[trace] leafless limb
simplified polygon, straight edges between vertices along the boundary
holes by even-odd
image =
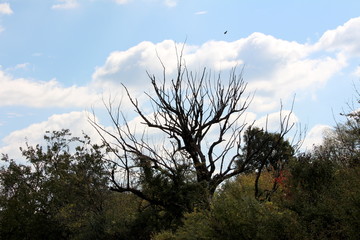
[[[131,192],[142,198],[154,203],[162,205],[161,199],[153,199],[142,192],[138,178],[144,164],[153,170],[170,178],[175,177],[181,167],[188,164],[188,169],[194,173],[196,182],[205,183],[211,196],[220,184],[230,178],[248,170],[257,153],[250,154],[239,164],[240,157],[243,153],[241,141],[243,131],[247,125],[242,119],[254,95],[244,93],[247,85],[243,79],[241,70],[238,75],[236,69],[232,70],[227,81],[222,80],[222,75],[213,76],[206,68],[199,74],[189,71],[184,63],[181,52],[178,57],[178,64],[175,78],[169,81],[166,76],[165,65],[160,61],[163,68],[163,75],[161,80],[157,79],[155,75],[148,73],[154,93],[146,93],[153,107],[152,115],[146,114],[142,109],[137,99],[133,98],[128,88],[123,85],[127,96],[144,125],[149,129],[154,129],[162,132],[170,143],[159,148],[149,143],[144,135],[139,136],[131,130],[126,119],[120,109],[120,105],[115,105],[110,101],[104,104],[114,127],[114,131],[107,130],[92,118],[90,122],[102,138],[110,151],[115,157],[112,174],[113,190],[121,192]],[[290,115],[280,115],[280,137],[283,138],[293,126],[290,121]],[[116,178],[118,172],[124,177],[120,180]]]

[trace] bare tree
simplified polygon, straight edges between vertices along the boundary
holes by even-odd
[[[121,110],[121,105],[114,105],[110,100],[105,106],[117,132],[109,131],[96,122],[94,117],[90,122],[102,137],[108,148],[117,158],[113,161],[112,178],[113,190],[121,192],[131,192],[153,204],[164,205],[162,200],[144,192],[141,183],[141,175],[158,173],[174,181],[181,176],[194,174],[194,181],[205,187],[209,200],[219,185],[226,180],[247,171],[252,168],[255,154],[247,154],[245,158],[241,144],[242,133],[246,125],[242,117],[246,112],[253,96],[245,93],[246,85],[242,76],[242,70],[238,75],[235,69],[231,70],[228,81],[223,81],[220,74],[214,77],[205,67],[199,75],[188,70],[180,54],[178,61],[176,76],[173,80],[167,80],[164,64],[160,61],[163,67],[163,75],[161,80],[148,73],[154,92],[153,94],[146,93],[153,107],[153,114],[146,114],[142,109],[137,99],[133,98],[128,89],[124,86],[128,97],[137,113],[147,128],[158,130],[167,136],[168,144],[163,144],[160,148],[152,145],[144,135],[139,137],[131,129]],[[281,122],[279,137],[283,138],[293,126],[289,124],[289,116],[285,116]]]

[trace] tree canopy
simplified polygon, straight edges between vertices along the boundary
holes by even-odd
[[[91,236],[98,239],[103,239],[104,229],[102,216],[107,192],[107,185],[109,178],[109,174],[103,160],[102,146],[92,145],[89,138],[86,134],[83,138],[72,137],[68,129],[45,134],[44,138],[47,144],[45,148],[39,145],[21,149],[23,155],[27,160],[27,165],[20,164],[5,155],[3,159],[7,165],[0,168],[0,184],[1,188],[0,203],[0,235],[2,239],[66,239],[73,238],[74,233],[78,236]]]

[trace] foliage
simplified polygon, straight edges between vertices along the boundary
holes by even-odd
[[[237,182],[227,184],[216,200],[213,212],[214,216],[213,225],[215,229],[215,238],[230,239],[298,239],[299,226],[296,221],[296,216],[289,211],[280,208],[273,202],[260,202],[246,192],[243,187]]]
[[[360,93],[356,89],[357,97],[355,104],[348,104],[349,108],[349,112],[339,114],[346,118],[342,124],[338,122],[335,126],[333,130],[329,130],[323,140],[323,144],[315,148],[315,153],[318,158],[327,159],[337,163],[351,167],[360,165],[360,111],[357,105],[360,103]]]
[[[178,165],[176,174],[161,173],[148,162],[138,160],[141,167],[140,177],[141,191],[155,201],[161,201],[162,205],[145,200],[135,194],[109,190],[112,168],[104,158],[104,150],[101,146],[93,145],[88,137],[73,138],[67,130],[45,134],[46,146],[29,146],[21,151],[28,161],[27,165],[17,163],[7,156],[2,157],[6,164],[0,169],[0,239],[153,239],[157,240],[196,239],[307,239],[360,239],[360,170],[357,164],[335,159],[336,154],[326,159],[325,148],[318,147],[312,152],[293,156],[293,149],[288,142],[278,137],[277,133],[269,133],[259,129],[253,128],[246,131],[243,154],[253,153],[254,160],[248,169],[234,179],[227,180],[215,193],[207,208],[201,201],[209,193],[203,192],[208,188],[198,181],[193,168],[185,161]],[[254,195],[255,188],[254,181],[257,185],[259,192],[271,190],[276,183],[276,189],[266,201]],[[262,168],[262,174],[258,178],[258,170]],[[273,152],[267,157],[263,157],[268,151]]]
[[[147,226],[143,226],[142,230],[137,224],[140,219],[144,219],[140,212],[139,207],[141,204],[141,200],[132,194],[124,193],[110,192],[105,202],[104,207],[104,213],[105,217],[104,221],[105,227],[105,231],[104,235],[109,239],[125,240],[138,239],[142,239],[141,236],[148,235],[148,233],[144,233],[143,229]]]
[[[155,239],[235,239],[302,239],[299,231],[300,227],[297,223],[296,215],[285,209],[281,209],[272,202],[260,202],[254,198],[252,192],[246,191],[247,187],[240,185],[238,181],[226,183],[214,199],[213,204],[210,210],[200,210],[186,215],[184,221],[184,225],[178,229],[175,233],[164,232],[156,236]]]
[[[356,215],[359,211],[360,187],[359,168],[350,168],[334,161],[317,158],[317,153],[313,154],[305,154],[289,164],[289,171],[291,174],[287,181],[287,187],[288,193],[286,197],[282,199],[282,207],[290,210],[296,213],[299,218],[299,222],[303,227],[304,230],[303,235],[310,239],[359,239],[360,235],[357,230],[360,226],[359,215]]]
[[[44,148],[39,145],[34,147],[30,146],[21,150],[23,155],[28,160],[28,165],[18,164],[7,156],[2,157],[7,164],[0,169],[0,184],[1,188],[0,199],[0,234],[3,239],[63,239],[100,239],[104,237],[104,203],[108,193],[107,183],[109,177],[105,166],[102,161],[103,155],[100,146],[92,145],[88,136],[84,135],[83,139],[71,137],[68,129],[46,134],[44,138],[48,145]],[[70,149],[73,145],[75,149]]]
[[[333,130],[328,132],[324,139],[323,144],[315,147],[314,152],[303,154],[289,165],[289,172],[291,172],[291,176],[287,181],[289,193],[288,197],[284,202],[284,207],[288,208],[297,213],[309,239],[359,239],[360,235],[358,230],[360,226],[359,213],[360,186],[359,163],[360,150],[359,146],[360,132],[360,112],[356,109],[347,114],[341,114],[346,117],[345,123],[337,123]]]
[[[285,166],[294,156],[295,151],[293,147],[284,137],[281,133],[271,133],[255,127],[249,127],[244,134],[244,140],[243,153],[239,158],[237,163],[240,168],[244,168],[249,172],[254,172],[255,177],[254,180],[254,190],[255,198],[261,200],[269,200],[281,183],[283,177],[284,171],[283,172]],[[266,188],[261,189],[260,185],[260,181],[263,171],[270,172],[273,178],[272,184]],[[249,163],[246,169],[244,164],[248,159],[255,159]]]

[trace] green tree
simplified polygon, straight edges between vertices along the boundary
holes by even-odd
[[[47,143],[45,148],[39,145],[34,147],[30,146],[20,150],[27,161],[27,165],[18,164],[7,156],[2,157],[6,164],[0,170],[0,184],[1,188],[0,199],[0,233],[3,239],[101,239],[105,237],[104,214],[104,203],[109,192],[107,183],[109,178],[107,167],[104,163],[102,147],[91,144],[90,138],[85,135],[82,139],[73,137],[68,130],[49,132],[44,137]]]
[[[302,225],[304,230],[303,235],[308,239],[358,239],[359,235],[355,235],[348,230],[350,226],[358,225],[359,222],[349,221],[350,217],[349,213],[353,211],[358,212],[359,208],[356,202],[348,198],[350,192],[351,197],[356,197],[358,200],[359,187],[355,186],[354,182],[348,182],[352,177],[347,170],[337,163],[331,160],[320,159],[311,153],[307,153],[300,156],[287,166],[291,176],[287,180],[288,195],[282,201],[283,207],[288,209],[298,215],[300,224]],[[349,193],[349,186],[351,189]]]
[[[290,141],[284,139],[284,135],[280,133],[271,133],[256,127],[249,127],[244,134],[244,139],[243,154],[239,157],[238,162],[239,168],[243,168],[247,170],[247,172],[254,172],[255,174],[254,189],[255,199],[270,200],[271,196],[277,189],[282,180],[284,173],[283,171],[286,163],[287,163],[294,157],[295,151],[294,147],[288,142]],[[260,189],[260,178],[263,171],[271,172],[273,179],[273,183],[270,189]],[[248,159],[254,159],[248,165],[244,165]]]
[[[19,165],[12,161],[10,161],[7,168],[2,167],[0,171],[0,184],[1,188],[0,201],[0,239],[64,239],[65,237],[58,221],[51,217],[49,215],[48,209],[44,203],[45,199],[39,189],[41,186],[40,179],[32,173],[31,167],[22,165]]]

